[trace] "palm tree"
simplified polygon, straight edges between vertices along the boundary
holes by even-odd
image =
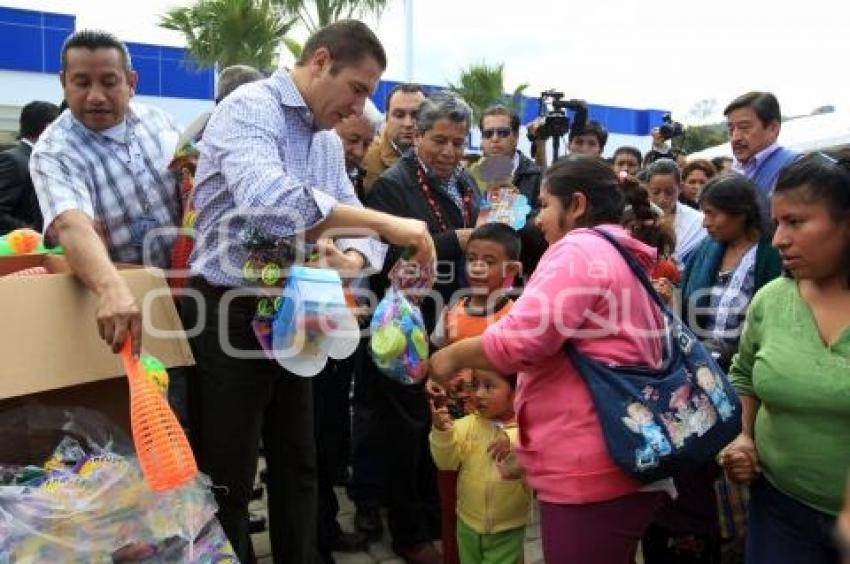
[[[265,72],[276,70],[278,61],[278,47],[295,22],[294,18],[286,19],[273,4],[272,0],[198,0],[194,5],[171,9],[160,19],[159,26],[181,32],[185,37],[189,52],[200,67],[214,67],[221,68],[236,64],[247,64]]]
[[[310,35],[322,27],[339,20],[370,15],[379,16],[386,8],[390,0],[274,0],[274,4],[280,8],[283,14],[297,19],[306,29]]]
[[[461,71],[460,78],[457,84],[449,83],[449,89],[461,96],[472,108],[474,116],[474,122],[477,122],[485,109],[494,104],[504,104],[514,109],[518,114],[522,115],[522,92],[529,86],[525,83],[521,84],[509,95],[505,95],[504,78],[504,63],[489,65],[484,62],[471,64],[468,68]]]

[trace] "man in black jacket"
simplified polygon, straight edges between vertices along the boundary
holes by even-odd
[[[20,117],[20,141],[16,146],[0,154],[0,236],[19,228],[31,228],[40,232],[42,228],[42,217],[38,201],[32,183],[29,170],[29,158],[34,144],[42,132],[58,115],[58,107],[50,102],[34,101],[23,107]]]
[[[463,251],[478,217],[480,193],[475,182],[460,165],[471,120],[471,110],[463,100],[451,93],[437,92],[425,99],[418,107],[414,148],[404,153],[398,162],[382,174],[366,194],[366,206],[383,212],[425,221],[435,243],[438,267],[434,290],[440,295],[435,299],[425,298],[422,304],[423,315],[429,334],[433,329],[442,301],[447,303],[456,290],[465,286]],[[360,529],[364,530],[364,511],[375,514],[378,500],[365,497],[364,477],[358,454],[362,446],[371,444],[373,453],[383,453],[386,472],[385,490],[389,509],[388,521],[394,550],[410,564],[436,564],[443,561],[431,541],[439,532],[439,514],[436,490],[435,468],[430,456],[428,437],[430,413],[424,384],[405,386],[382,375],[368,357],[355,385],[355,428],[360,420],[360,410],[372,410],[374,416],[365,433],[355,429],[353,476],[351,492],[360,518],[355,520]],[[391,246],[385,259],[383,272],[371,276],[371,287],[379,299],[388,285],[387,272],[403,252],[398,246]],[[382,430],[384,436],[375,440]]]
[[[470,172],[477,182],[482,191],[486,191],[486,183],[482,180],[480,172],[487,158],[498,155],[513,158],[513,169],[511,174],[510,183],[526,196],[532,208],[532,212],[520,234],[522,245],[521,261],[523,268],[523,274],[526,279],[530,276],[548,246],[542,234],[533,221],[538,209],[538,201],[543,172],[541,168],[517,149],[520,123],[518,115],[511,109],[502,105],[495,105],[484,111],[479,121],[479,126],[482,136],[481,145],[484,158],[470,168]]]

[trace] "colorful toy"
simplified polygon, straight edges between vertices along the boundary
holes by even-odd
[[[12,473],[11,478],[0,483],[0,562],[65,562],[72,563],[145,561],[150,562],[235,562],[232,551],[214,515],[216,509],[208,480],[201,476],[178,489],[160,493],[152,491],[145,483],[135,458],[123,455],[91,442],[91,437],[68,435],[64,436],[44,466],[3,467],[4,473]],[[72,424],[69,433],[82,430]]]
[[[531,210],[527,197],[523,195],[512,185],[513,167],[513,158],[501,155],[497,155],[489,157],[485,157],[478,168],[479,177],[486,183],[485,192],[485,197],[482,201],[479,217],[479,221],[485,223],[498,222],[507,224],[516,230],[522,229]]]
[[[8,233],[0,238],[0,257],[5,256],[14,256],[32,254],[64,254],[62,247],[55,247],[49,248],[44,246],[42,235],[36,231],[28,228],[19,228]]]
[[[426,376],[426,362],[428,355],[428,347],[427,334],[421,313],[418,308],[412,305],[399,289],[392,287],[378,305],[371,321],[371,334],[369,350],[378,368],[387,376],[404,384],[417,384]]]
[[[166,400],[153,382],[145,377],[147,373],[141,362],[133,357],[129,336],[125,341],[121,354],[130,387],[130,402],[132,435],[142,471],[152,490],[159,492],[171,490],[180,486],[197,476],[198,469],[186,436]],[[148,366],[154,364],[148,360]]]
[[[254,329],[259,341],[280,365],[299,376],[313,376],[319,373],[327,363],[328,358],[341,359],[353,354],[359,342],[359,326],[347,303],[339,275],[335,270],[292,266],[283,295],[275,301],[271,335],[267,331],[261,319],[255,320]],[[271,343],[268,347],[269,336]]]
[[[156,358],[144,353],[140,359],[140,366],[144,375],[157,389],[163,396],[166,396],[169,383],[169,377],[165,366]]]
[[[532,212],[526,196],[521,194],[515,188],[500,188],[496,190],[488,191],[487,196],[482,202],[481,208],[485,223],[497,222],[506,224],[516,230],[522,229],[525,225],[528,214]]]

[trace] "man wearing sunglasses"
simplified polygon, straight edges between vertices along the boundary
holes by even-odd
[[[508,107],[501,105],[495,105],[484,111],[479,121],[479,127],[482,136],[481,145],[484,158],[470,167],[470,172],[482,191],[486,190],[486,183],[482,180],[480,172],[486,158],[496,156],[513,158],[513,170],[508,183],[518,189],[528,200],[533,209],[532,216],[537,212],[539,192],[542,178],[542,169],[533,161],[517,150],[520,122],[518,115]],[[545,240],[533,221],[527,221],[526,226],[520,232],[522,247],[521,259],[523,266],[523,272],[526,278],[530,275],[546,248]]]

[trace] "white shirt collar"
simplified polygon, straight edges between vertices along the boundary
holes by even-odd
[[[113,127],[102,130],[98,133],[103,136],[122,144],[127,144],[127,125],[126,118]]]

